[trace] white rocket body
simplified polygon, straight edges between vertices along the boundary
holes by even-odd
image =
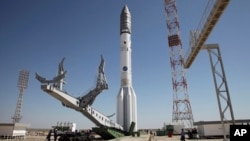
[[[134,131],[137,131],[137,102],[135,93],[132,86],[132,73],[131,52],[131,18],[130,13],[127,6],[124,6],[124,7],[121,14],[121,24],[120,28],[121,44],[120,68],[121,74],[121,87],[117,97],[117,123],[123,126],[123,127],[125,131],[129,131],[130,126],[132,121],[136,123],[135,126]]]

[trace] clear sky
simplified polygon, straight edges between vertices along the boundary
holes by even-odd
[[[19,92],[17,85],[19,70],[24,69],[31,71],[28,87],[24,92],[22,111],[22,122],[31,124],[31,128],[48,128],[60,121],[65,122],[75,122],[78,128],[90,128],[96,125],[76,111],[62,106],[60,102],[41,90],[40,84],[35,78],[35,72],[39,72],[43,77],[50,78],[56,76],[58,63],[65,56],[64,68],[67,72],[65,90],[75,97],[81,96],[95,86],[97,71],[100,60],[100,53],[104,56],[106,62],[105,71],[110,88],[99,95],[92,106],[106,115],[110,115],[116,112],[116,99],[120,86],[120,74],[119,70],[120,58],[120,38],[119,31],[120,13],[124,5],[127,4],[132,14],[132,54],[133,76],[133,86],[137,96],[138,110],[138,128],[161,128],[164,122],[171,122],[173,101],[172,90],[172,79],[169,59],[170,57],[167,39],[166,18],[163,0],[153,0],[149,1],[141,0],[77,0],[73,1],[65,0],[24,0],[20,1],[12,0],[0,0],[0,65],[1,69],[0,78],[0,122],[12,122],[11,118],[14,114]],[[235,119],[250,119],[250,95],[249,91],[250,85],[250,57],[249,53],[250,21],[250,0],[232,0],[231,1],[206,43],[218,43],[220,46],[232,101]],[[206,51],[201,51],[192,66],[186,72],[189,96],[195,121],[219,120],[219,113],[208,55]],[[177,0],[178,11],[184,54],[188,48],[189,36],[189,31],[196,28],[207,2],[198,0],[189,1]]]

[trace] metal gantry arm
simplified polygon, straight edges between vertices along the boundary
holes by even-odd
[[[105,63],[102,55],[101,58],[101,62],[99,66],[98,76],[96,85],[96,89],[95,87],[94,89],[89,91],[86,95],[79,98],[80,103],[80,107],[84,108],[85,107],[88,105],[92,105],[97,95],[99,95],[103,90],[108,89],[108,86],[104,72],[104,67]]]
[[[41,88],[42,90],[58,100],[65,106],[80,112],[89,119],[95,124],[100,127],[101,126],[111,127],[119,130],[123,130],[122,126],[114,122],[108,117],[104,115],[100,112],[91,107],[97,95],[101,93],[103,90],[108,89],[108,85],[105,77],[104,70],[104,65],[105,63],[103,58],[101,55],[101,62],[99,68],[97,82],[96,86],[97,87],[92,90],[86,95],[82,97],[76,98],[70,95],[64,90],[56,84],[61,84],[63,79],[64,79],[65,75],[59,79],[57,79],[60,74],[52,80],[47,80],[36,73],[36,77],[38,81],[42,83]],[[63,60],[59,65],[59,71],[57,72],[67,72],[62,69],[63,68],[62,64]]]
[[[58,72],[57,76],[56,76],[52,79],[51,80],[47,80],[46,78],[41,76],[37,73],[35,73],[36,77],[37,80],[41,83],[53,84],[54,86],[59,88],[61,91],[64,83],[65,84],[64,80],[63,80],[66,76],[67,71],[64,70],[63,63],[65,59],[64,57],[59,64],[58,68]]]
[[[192,37],[194,40],[192,44],[190,44],[190,46],[187,52],[185,59],[184,67],[187,68],[189,68],[195,59],[203,45],[204,45],[207,39],[210,34],[221,16],[226,8],[230,1],[231,0],[209,0],[202,17],[195,32],[197,33]]]
[[[119,130],[123,130],[123,127],[120,125],[114,122],[108,117],[104,115],[100,112],[95,109],[89,105],[85,106],[84,108],[80,107],[79,102],[80,102],[79,99],[74,97],[70,95],[65,91],[62,91],[53,85],[45,84],[46,85],[41,85],[41,89],[45,92],[47,93],[61,102],[62,102],[63,105],[67,107],[75,110],[82,113],[82,114],[94,123],[95,125],[100,127],[101,126],[111,127]]]

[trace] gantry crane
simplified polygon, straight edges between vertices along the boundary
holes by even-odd
[[[231,122],[229,123],[235,124],[233,110],[226,77],[224,68],[222,58],[218,44],[205,44],[206,41],[219,19],[228,5],[230,1],[231,0],[209,0],[205,9],[202,17],[200,21],[196,30],[191,31],[190,44],[185,61],[185,68],[189,68],[201,49],[204,49],[208,51],[211,68],[214,81],[215,88],[218,105],[221,122],[222,130],[224,138],[224,141],[228,140],[227,139],[226,127],[225,126],[226,122]],[[231,121],[227,118],[231,118]]]
[[[229,92],[224,69],[221,55],[218,44],[209,44],[205,45],[205,42],[229,3],[230,0],[209,0],[197,29],[193,31],[191,31],[190,44],[185,60],[183,59],[182,50],[182,45],[179,33],[179,25],[177,12],[177,8],[174,0],[165,0],[165,8],[167,19],[168,38],[170,50],[171,58],[172,77],[174,93],[173,120],[183,120],[183,113],[186,113],[192,115],[191,110],[191,106],[189,111],[190,103],[188,99],[187,93],[181,94],[183,93],[178,93],[178,89],[175,88],[178,86],[184,90],[185,92],[187,84],[184,72],[184,68],[189,68],[201,49],[206,49],[209,54],[212,71],[215,85],[216,92],[220,114],[222,126],[222,130],[224,131],[224,140],[226,140],[226,132],[224,123],[226,119],[226,111],[229,111],[232,121],[234,125],[234,116],[230,98]],[[186,111],[182,112],[180,108],[179,110],[178,104],[180,105],[180,103],[186,103]],[[186,120],[194,120],[190,117],[186,117]],[[184,99],[179,97],[180,94],[184,95]],[[221,104],[224,99],[225,103]],[[181,79],[175,79],[179,77]]]

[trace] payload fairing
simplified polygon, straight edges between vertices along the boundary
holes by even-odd
[[[132,73],[131,52],[131,15],[129,10],[127,6],[125,5],[121,13],[120,18],[120,27],[121,47],[120,65],[121,77],[121,87],[117,97],[117,123],[123,126],[123,127],[125,131],[129,131],[129,128],[131,124],[131,122],[136,122],[135,126],[134,131],[137,131],[137,103],[136,96],[134,90],[132,86]]]

